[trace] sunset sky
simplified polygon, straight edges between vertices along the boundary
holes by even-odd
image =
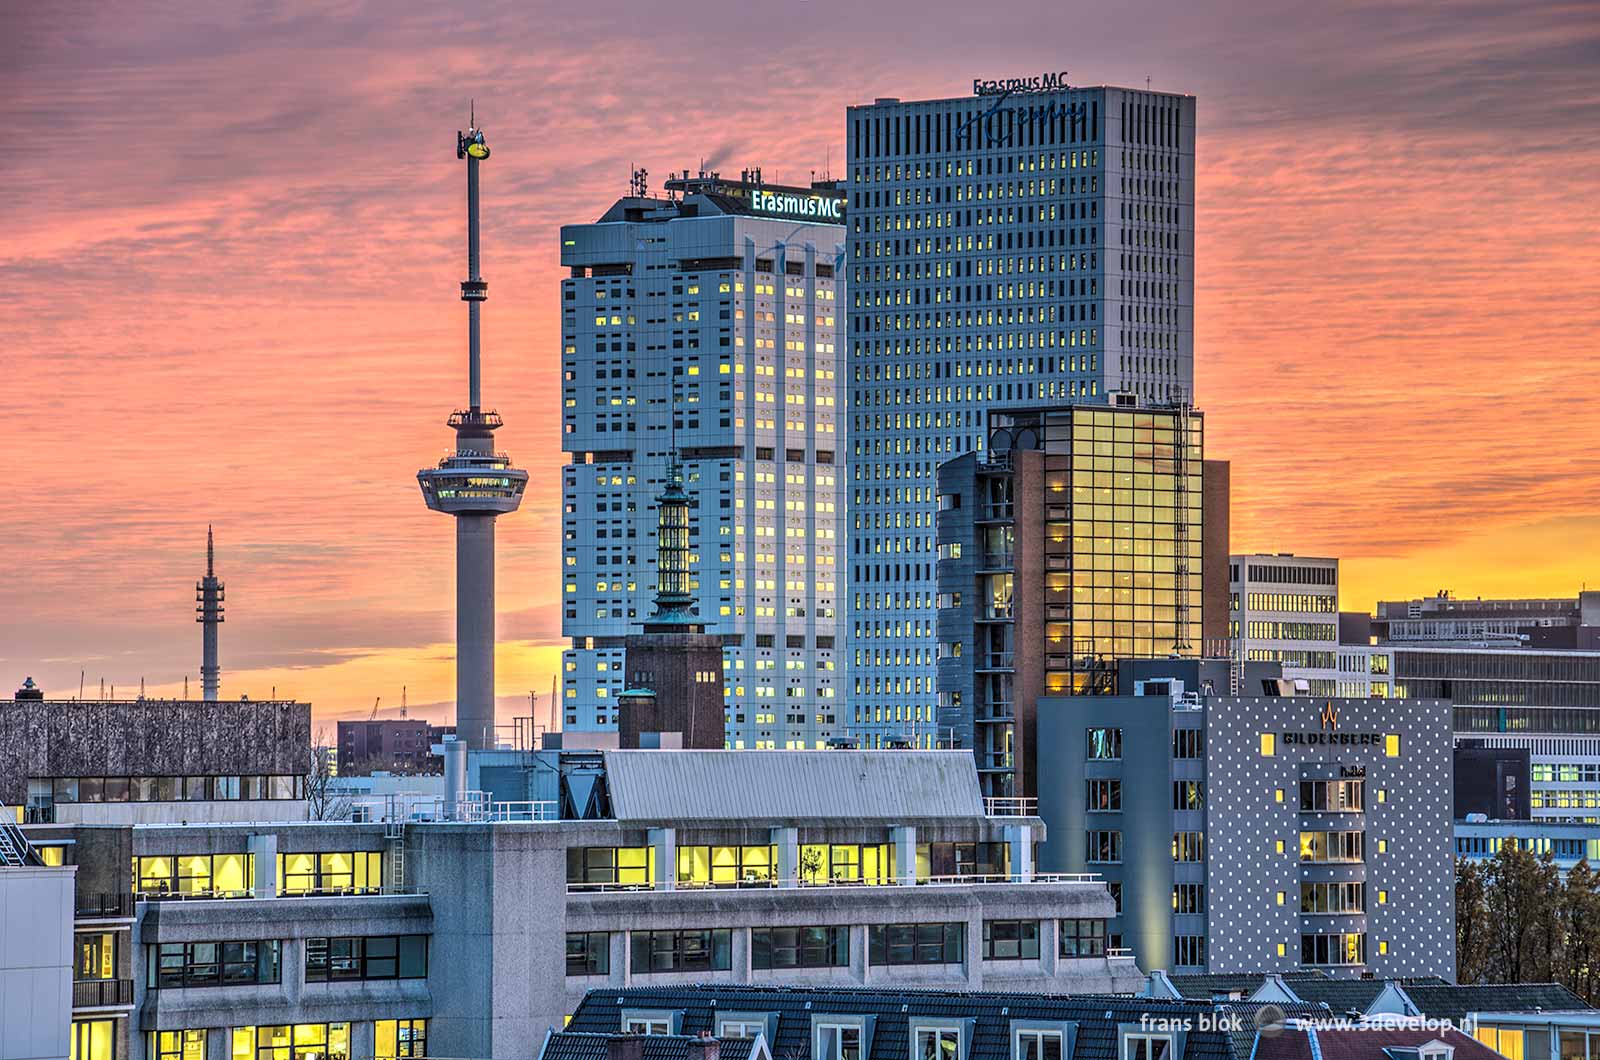
[[[453,693],[453,525],[425,508],[413,476],[451,441],[443,419],[465,399],[464,176],[452,149],[472,97],[495,154],[484,170],[485,395],[507,421],[497,439],[532,476],[522,510],[498,523],[501,719],[549,687],[559,654],[558,225],[593,220],[627,188],[630,165],[647,166],[657,187],[671,168],[761,166],[770,181],[844,170],[845,106],[879,97],[932,98],[970,93],[972,79],[1066,69],[1072,83],[1141,85],[1198,96],[1196,399],[1207,415],[1207,456],[1233,460],[1233,549],[1340,556],[1345,609],[1451,588],[1459,595],[1571,595],[1600,581],[1600,11],[1597,3],[1121,3],[769,0],[510,4],[6,4],[0,14],[0,435],[0,694],[32,675],[54,696],[114,683],[118,693],[198,691],[200,636],[192,616],[208,521],[214,524],[229,616],[221,634],[224,694],[308,698],[322,720],[398,706],[403,685],[418,713],[442,714]]]

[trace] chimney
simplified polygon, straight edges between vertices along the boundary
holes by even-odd
[[[713,1036],[710,1030],[701,1031],[695,1042],[690,1043],[689,1050],[689,1060],[719,1060],[720,1054],[720,1040]]]
[[[607,1060],[643,1060],[644,1048],[644,1035],[634,1034],[621,1034],[610,1037],[607,1041]]]

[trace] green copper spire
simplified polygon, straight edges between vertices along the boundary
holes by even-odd
[[[657,548],[658,554],[655,608],[651,623],[677,623],[690,624],[696,621],[691,613],[692,599],[690,588],[689,497],[684,488],[682,470],[675,451],[669,459],[666,488],[656,499],[658,506]]]

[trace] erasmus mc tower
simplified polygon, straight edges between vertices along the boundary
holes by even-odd
[[[897,742],[936,746],[935,468],[963,452],[984,452],[990,411],[1124,399],[1154,405],[1193,401],[1193,271],[1195,100],[1190,96],[1108,87],[1019,90],[1016,82],[975,82],[971,97],[912,102],[884,99],[848,110],[848,551],[848,728],[868,746]],[[1062,74],[1020,82],[1065,85]]]

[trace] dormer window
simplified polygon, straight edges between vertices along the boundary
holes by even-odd
[[[817,1045],[815,1056],[816,1060],[861,1060],[862,1052],[861,1048],[862,1030],[859,1024],[839,1024],[820,1022],[815,1027],[815,1038]]]
[[[1173,1060],[1174,1053],[1172,1035],[1130,1033],[1124,1035],[1121,1060]]]
[[[1418,1052],[1420,1060],[1453,1060],[1453,1046],[1438,1040],[1433,1040],[1419,1047]]]
[[[918,1026],[914,1028],[913,1035],[911,1060],[960,1060],[962,1053],[960,1028],[950,1024],[949,1026]]]

